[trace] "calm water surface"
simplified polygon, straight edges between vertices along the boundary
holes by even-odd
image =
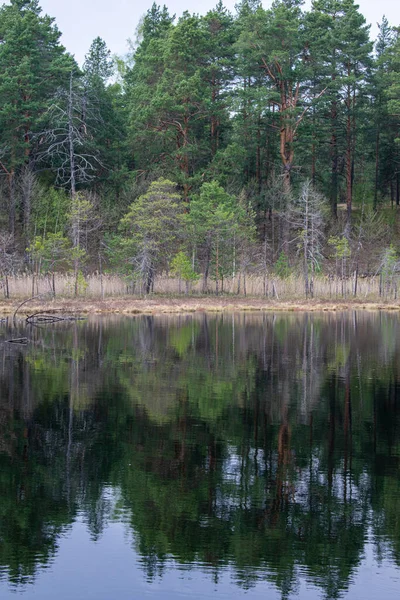
[[[351,313],[335,315],[246,315],[110,318],[35,327],[0,325],[0,598],[8,600],[16,597],[59,600],[196,599],[225,598],[397,600],[400,595],[400,317],[393,313]],[[3,343],[7,338],[28,336],[27,346]]]

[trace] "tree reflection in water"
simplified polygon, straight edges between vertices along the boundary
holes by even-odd
[[[0,345],[0,572],[14,585],[32,581],[38,569],[53,560],[63,535],[80,515],[85,520],[94,540],[100,540],[106,523],[123,518],[132,533],[148,579],[168,570],[171,557],[180,564],[202,566],[216,577],[229,565],[239,586],[246,589],[263,578],[275,584],[285,598],[297,588],[302,578],[320,587],[327,598],[337,598],[347,589],[363,556],[367,538],[374,540],[375,552],[400,566],[400,525],[397,502],[400,492],[400,425],[399,389],[400,327],[396,314],[345,313],[337,315],[245,315],[109,318],[24,330],[31,341],[26,347]],[[10,334],[3,326],[3,340]]]

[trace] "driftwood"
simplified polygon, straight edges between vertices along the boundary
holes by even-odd
[[[83,317],[67,316],[60,316],[53,314],[57,310],[55,310],[50,314],[44,311],[39,311],[30,315],[26,315],[26,322],[29,324],[41,323],[46,324],[44,323],[50,324],[63,321],[72,321],[83,320]],[[44,294],[40,294],[29,298],[20,303],[14,312],[13,317],[13,321],[15,325],[17,312],[25,305],[30,302],[42,298],[49,297],[49,292]],[[53,293],[51,291],[50,295],[53,297]]]
[[[26,304],[31,301],[45,297],[47,297],[50,295],[47,293],[45,294],[40,294],[36,296],[31,297],[25,300],[21,303],[19,304],[14,313],[13,318],[14,324],[16,320],[16,316],[19,310]],[[52,292],[51,295],[53,295]]]
[[[62,317],[59,317],[55,315],[52,315],[41,312],[40,312],[32,314],[26,317],[26,323],[53,323],[66,320]]]
[[[84,320],[84,317],[66,316],[59,316],[54,314],[50,314],[42,311],[39,311],[33,314],[26,317],[26,323],[31,324],[35,324],[39,323],[44,324],[50,324],[59,322],[72,321]]]

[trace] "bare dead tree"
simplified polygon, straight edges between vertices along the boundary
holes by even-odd
[[[9,206],[8,189],[7,181],[0,174],[0,228],[5,228],[8,224],[8,210]]]
[[[365,273],[375,273],[378,264],[380,269],[382,265],[381,248],[385,245],[385,241],[390,235],[390,230],[382,214],[377,212],[370,207],[366,207],[363,201],[360,217],[353,227],[352,246],[352,259],[351,270],[354,274],[354,286],[353,293],[356,298],[357,294],[358,282],[360,268],[360,264]]]
[[[127,260],[132,266],[132,294],[135,291],[136,283],[139,283],[140,295],[146,295],[153,291],[155,270],[154,266],[157,255],[154,248],[154,244],[149,240],[145,239],[141,245],[141,249]]]
[[[9,150],[8,146],[2,146],[0,149],[0,173],[6,176],[8,191],[8,225],[10,233],[14,235],[15,231],[16,211],[15,179],[15,168],[11,167],[7,168],[4,158]]]
[[[29,231],[31,218],[32,203],[39,190],[39,185],[36,176],[29,165],[25,165],[22,169],[17,181],[17,187],[21,198],[23,210],[23,221],[25,233],[26,235]]]
[[[400,271],[400,262],[395,248],[392,243],[390,246],[385,249],[382,255],[380,267],[380,295],[386,297],[393,295],[393,299],[397,300],[398,282]]]
[[[73,197],[76,193],[78,183],[89,183],[94,179],[99,168],[103,168],[99,155],[93,145],[93,137],[87,122],[101,124],[101,118],[99,112],[88,104],[85,94],[74,89],[74,83],[73,72],[71,72],[69,89],[59,89],[48,111],[48,127],[38,135],[39,145],[42,148],[38,155],[39,162],[50,163],[57,176],[56,183],[69,189]]]
[[[291,242],[296,244],[298,253],[302,258],[304,279],[305,293],[306,297],[313,297],[314,293],[314,276],[316,271],[320,264],[322,256],[322,246],[324,238],[325,206],[326,204],[323,197],[313,188],[311,181],[307,180],[303,185],[299,196],[293,203],[290,210],[289,220],[294,231],[294,236]]]
[[[282,251],[287,255],[288,253],[288,228],[289,230],[288,215],[289,207],[292,200],[291,194],[285,190],[282,177],[274,174],[272,174],[264,193],[265,208],[264,221],[264,239],[269,235],[269,244],[271,248],[271,260],[273,264]]]
[[[70,227],[70,236],[72,243],[72,257],[74,272],[74,288],[75,296],[78,296],[78,281],[81,265],[86,256],[89,244],[89,236],[101,228],[102,222],[99,212],[96,208],[97,200],[94,194],[80,192],[72,195],[70,209],[68,216]]]
[[[17,258],[17,254],[15,250],[15,242],[13,233],[5,232],[0,232],[0,285],[3,289],[5,298],[9,298],[9,276],[13,271],[15,267]]]

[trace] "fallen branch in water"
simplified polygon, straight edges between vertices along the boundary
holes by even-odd
[[[5,343],[20,344],[26,345],[28,342],[29,341],[28,338],[24,337],[22,338],[18,338],[7,340],[5,340]]]
[[[70,316],[58,316],[54,314],[50,314],[42,311],[37,312],[32,314],[33,315],[28,315],[26,319],[26,323],[31,324],[41,323],[46,324],[50,324],[59,322],[72,321],[84,320],[84,317],[77,317],[69,315]]]
[[[26,317],[26,323],[32,323],[36,322],[47,323],[53,323],[66,320],[62,317],[59,317],[55,315],[50,315],[45,313],[39,312],[41,313],[35,313]]]
[[[42,298],[50,296],[48,292],[43,294],[43,293],[36,296],[31,297],[23,301],[16,309],[13,315],[13,322],[15,323],[16,320],[16,316],[18,312],[22,307],[23,306],[29,302]],[[51,294],[54,298],[54,295],[51,291]]]

